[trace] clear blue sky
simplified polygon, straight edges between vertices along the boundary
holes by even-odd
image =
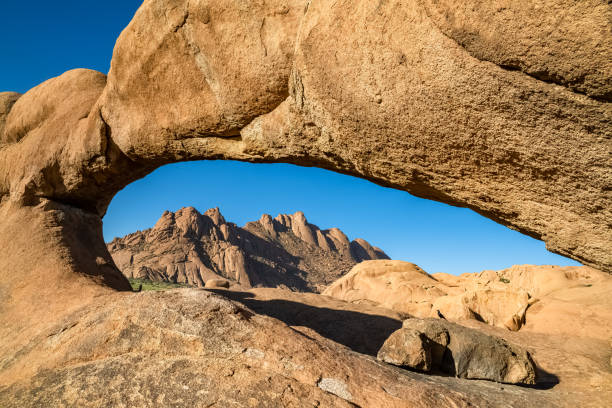
[[[88,68],[108,73],[114,44],[121,31],[127,26],[138,7],[142,4],[142,0],[108,0],[102,1],[80,0],[0,0],[0,15],[2,19],[0,26],[0,91],[14,91],[22,93],[42,82],[73,68]]]
[[[167,165],[127,187],[115,197],[104,220],[106,241],[133,231],[151,227],[166,209],[174,211],[184,206],[193,206],[202,212],[209,208],[219,206],[226,219],[240,225],[258,219],[262,213],[276,214],[303,211],[310,222],[322,228],[339,227],[352,239],[360,237],[381,248],[392,258],[415,262],[429,272],[447,272],[452,273],[475,272],[485,269],[501,269],[516,264],[578,264],[570,260],[546,251],[543,243],[502,226],[469,210],[414,197],[405,192],[381,187],[364,180],[316,168],[307,168],[284,164],[256,164],[222,161],[202,161]]]
[[[369,182],[323,170],[281,164],[271,165],[213,161],[175,164],[163,167],[120,192],[113,201],[104,220],[105,240],[152,226],[165,209],[174,210],[184,206],[193,206],[202,211],[218,205],[227,219],[241,225],[248,221],[258,219],[262,213],[278,214],[304,211],[309,221],[323,228],[339,227],[351,238],[361,237],[386,251],[389,256],[417,263],[429,272],[459,273],[502,268],[523,263],[573,265],[578,263],[546,251],[543,243],[499,225],[471,211],[413,197],[404,192],[383,188]],[[100,2],[78,1],[20,1],[2,0],[3,22],[0,26],[0,56],[0,91],[14,91],[23,92],[45,80],[72,68],[87,68],[107,72],[115,40],[123,28],[127,25],[141,1],[119,0]]]

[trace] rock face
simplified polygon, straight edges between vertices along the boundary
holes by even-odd
[[[5,122],[9,112],[14,104],[21,95],[17,93],[13,92],[0,92],[0,146],[8,142],[3,139]]]
[[[531,305],[558,291],[594,284],[605,285],[612,283],[612,278],[607,274],[585,267],[533,266],[529,265],[517,266],[501,271],[485,271],[478,273],[469,273],[456,276],[440,273],[429,275],[416,265],[407,262],[385,260],[387,261],[368,261],[355,266],[350,272],[328,287],[322,294],[355,303],[372,303],[409,315],[420,317],[436,317],[440,315],[450,320],[474,319],[511,330],[519,330],[525,322],[527,311]]]
[[[145,0],[117,42],[108,76],[88,70],[73,70],[39,85],[12,102],[2,104],[0,142],[0,361],[25,365],[29,340],[83,307],[113,308],[113,290],[130,291],[130,285],[114,264],[102,239],[101,219],[114,195],[123,187],[166,163],[186,160],[229,159],[258,162],[284,162],[325,168],[364,178],[426,198],[473,209],[484,216],[546,242],[548,249],[612,273],[610,160],[612,107],[609,100],[612,4],[600,0],[528,2],[493,1],[343,1],[273,0],[262,2],[163,0]],[[79,361],[79,366],[65,366],[44,347],[39,354],[53,374],[35,388],[19,391],[4,362],[2,366],[5,405],[22,406],[34,395],[48,396],[89,363],[88,401],[100,397],[99,350],[62,361]],[[440,398],[450,398],[448,405],[466,405],[451,387],[428,394],[421,378],[407,385],[412,391],[399,390],[394,383],[384,387],[392,394],[414,394],[415,405],[438,405]],[[151,351],[139,365],[123,358],[105,371],[132,379],[150,366],[157,376],[167,360]],[[150,316],[152,350],[173,337]],[[110,333],[125,314],[99,313],[94,321]],[[174,372],[195,379],[196,356]],[[167,303],[144,296],[139,310],[161,309]],[[124,356],[122,339],[111,336],[107,347]],[[131,396],[139,386],[136,380],[119,391]],[[76,336],[70,350],[86,347],[86,339]],[[325,381],[326,389],[345,390],[338,382]],[[371,400],[354,399],[356,405],[374,406]],[[249,385],[248,389],[264,389],[273,385]],[[334,360],[330,357],[303,365]]]
[[[428,371],[433,367],[460,378],[483,379],[506,383],[535,384],[535,370],[528,352],[520,347],[513,345],[498,337],[485,334],[479,331],[441,320],[431,319],[409,319],[403,322],[403,328],[392,334],[378,353],[378,359],[395,365],[404,366],[423,371]]]
[[[361,239],[350,241],[339,229],[322,230],[307,221],[302,211],[291,215],[282,214],[273,219],[265,213],[258,221],[248,223],[241,228],[225,220],[217,208],[209,210],[202,214],[192,207],[179,209],[176,213],[165,212],[152,229],[137,232],[114,240],[108,244],[108,249],[116,264],[126,277],[185,283],[196,286],[204,286],[207,281],[221,278],[228,279],[244,288],[255,287],[286,287],[294,290],[318,292],[347,272],[360,261],[374,259],[389,259],[384,252]]]

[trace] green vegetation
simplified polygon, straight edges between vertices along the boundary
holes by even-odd
[[[191,287],[190,285],[181,283],[177,283],[158,281],[154,281],[143,279],[130,278],[129,281],[134,291],[138,291],[141,284],[142,286],[142,291],[161,291],[171,289]]]
[[[506,278],[500,277],[500,281],[506,284],[509,284],[510,282],[511,281]]]

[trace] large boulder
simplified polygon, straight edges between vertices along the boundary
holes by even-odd
[[[449,288],[439,283],[430,275],[418,266],[412,263],[394,260],[385,260],[373,261],[369,260],[357,264],[345,275],[326,288],[322,294],[350,302],[360,302],[367,301],[376,303],[381,306],[400,312],[421,317],[427,317],[431,312],[431,303],[438,297],[447,295]]]
[[[226,289],[230,287],[230,283],[228,280],[220,279],[209,279],[211,280],[207,280],[204,287],[208,289]]]
[[[430,367],[427,357],[431,357],[431,366],[460,378],[490,380],[505,383],[535,384],[535,369],[529,353],[522,348],[511,344],[501,338],[439,319],[409,319],[404,321],[402,328],[390,336],[381,349],[378,356],[379,359],[393,364],[428,371]]]

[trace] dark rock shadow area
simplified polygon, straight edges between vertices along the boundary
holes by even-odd
[[[322,307],[317,307],[302,303],[282,299],[264,300],[256,299],[252,293],[246,292],[228,291],[215,289],[211,291],[242,304],[257,313],[275,318],[284,322],[290,326],[302,326],[310,328],[322,336],[341,344],[359,353],[375,356],[382,345],[391,334],[403,326],[401,321],[387,317],[351,311],[330,309]]]
[[[339,310],[315,306],[283,299],[276,299],[268,300],[256,299],[254,294],[247,292],[232,291],[219,289],[208,289],[213,292],[244,305],[256,313],[272,317],[282,321],[290,326],[301,326],[309,328],[326,338],[343,345],[356,352],[373,356],[377,355],[378,351],[389,336],[394,332],[402,327],[402,322],[392,318],[353,311]],[[518,385],[522,387],[544,390],[550,389],[559,383],[559,378],[554,374],[546,371],[536,365],[536,385]],[[439,370],[436,370],[428,374],[445,377],[450,375]]]

